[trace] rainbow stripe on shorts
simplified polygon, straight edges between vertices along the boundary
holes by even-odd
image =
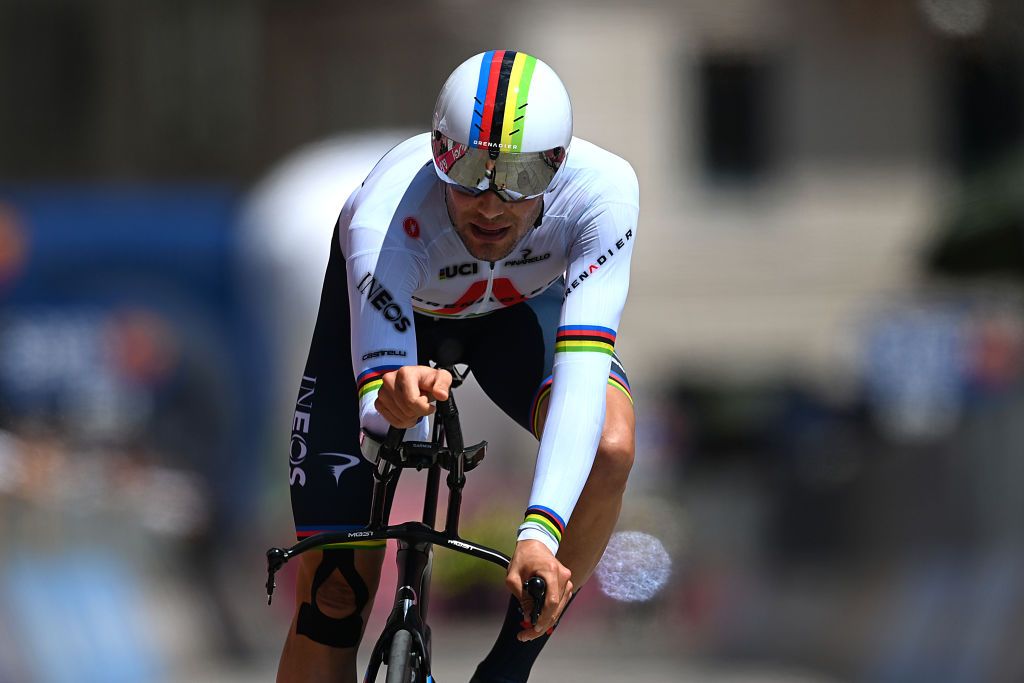
[[[628,382],[625,377],[616,372],[613,367],[609,374],[608,384],[623,393],[627,397],[631,404],[633,404],[633,400]]]
[[[614,356],[615,331],[608,328],[584,325],[568,325],[558,329],[555,339],[555,353],[563,353],[585,351],[604,353]],[[541,407],[550,394],[553,376],[549,375],[542,383],[529,410],[529,428],[536,438],[541,438]],[[619,368],[617,359],[613,359],[608,376],[608,385],[624,393],[633,405],[633,394],[630,390],[630,384],[623,375],[614,369]]]

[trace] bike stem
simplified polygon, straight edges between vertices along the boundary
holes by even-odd
[[[466,479],[464,470],[465,460],[463,449],[464,442],[458,417],[458,410],[454,400],[454,396],[450,394],[447,400],[438,402],[437,411],[445,429],[446,442],[450,451],[455,457],[447,475],[446,482],[449,489],[445,528],[445,533],[457,537],[462,499],[462,493]]]

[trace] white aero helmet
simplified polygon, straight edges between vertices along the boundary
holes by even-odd
[[[504,200],[513,201],[539,196],[550,186],[563,163],[572,134],[572,112],[568,94],[560,79],[546,63],[526,53],[508,50],[495,50],[476,55],[463,63],[451,74],[440,92],[433,115],[432,146],[435,169],[441,180],[471,194],[492,190]]]

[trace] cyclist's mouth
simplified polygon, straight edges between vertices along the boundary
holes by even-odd
[[[511,226],[498,227],[482,226],[476,223],[470,223],[473,235],[477,239],[486,242],[499,242],[504,238],[511,228]]]

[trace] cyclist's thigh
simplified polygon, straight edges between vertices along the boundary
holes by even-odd
[[[500,409],[526,429],[530,430],[530,405],[549,365],[546,347],[544,319],[530,303],[521,303],[491,313],[476,320],[467,362],[482,389]]]
[[[288,468],[293,516],[299,540],[323,531],[363,528],[368,523],[373,484],[372,466],[360,456],[357,391],[350,358],[350,330],[345,261],[339,247],[336,228],[332,243],[319,311],[291,422],[292,429]],[[323,644],[346,648],[356,644],[376,586],[383,554],[384,541],[372,541],[330,547],[303,557],[297,585],[298,617],[297,632]]]
[[[545,349],[543,329],[534,310],[525,304],[519,304],[478,317],[455,319],[439,318],[422,314],[416,316],[417,343],[420,362],[433,361],[440,365],[466,363],[488,396],[505,412],[527,429],[530,403],[545,369]]]
[[[503,411],[538,438],[551,387],[555,341],[561,314],[562,298],[561,287],[553,286],[540,295],[525,302],[494,313],[481,319],[469,363],[482,388]],[[617,356],[613,355],[608,383],[629,396],[628,381],[625,371]]]

